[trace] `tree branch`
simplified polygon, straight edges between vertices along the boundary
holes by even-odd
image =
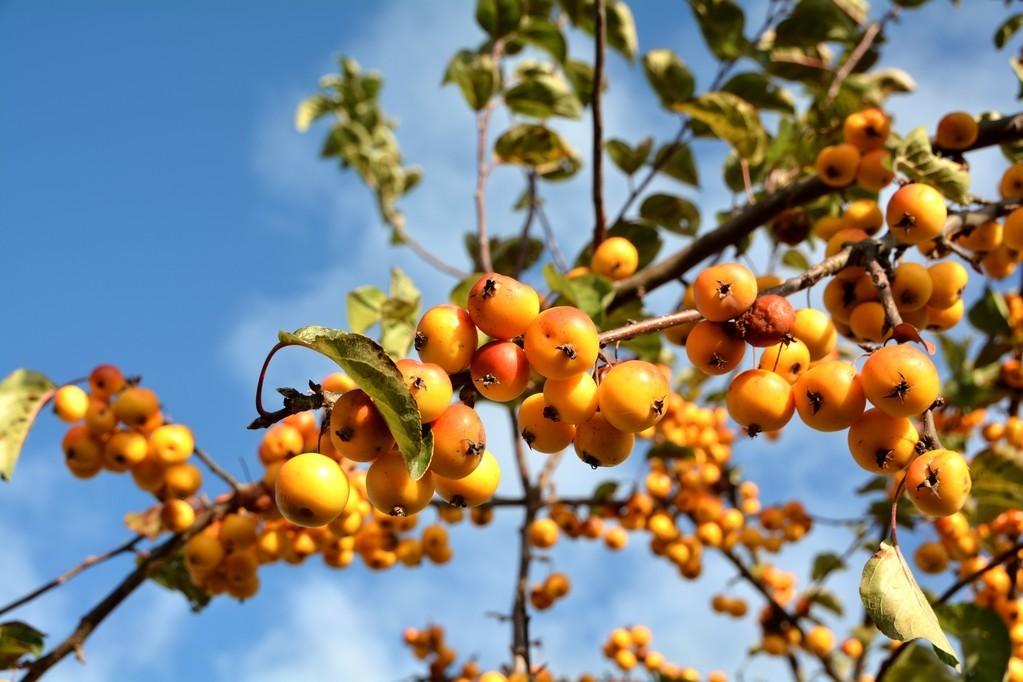
[[[601,92],[604,75],[606,31],[606,12],[604,0],[595,0],[594,5],[594,27],[595,45],[594,76],[591,100],[593,131],[592,153],[593,157],[592,194],[595,221],[593,231],[593,247],[595,248],[605,239],[606,223],[603,195],[603,129]]]
[[[240,490],[241,484],[228,472],[217,464],[205,451],[198,447],[194,447],[194,454],[216,475],[220,478],[236,493]]]
[[[405,244],[417,255],[424,261],[438,270],[456,278],[462,279],[468,276],[468,273],[448,263],[430,251],[407,231],[404,226],[395,226],[395,231],[401,241]]]
[[[48,592],[64,584],[88,568],[100,564],[121,554],[131,552],[146,536],[139,535],[117,547],[97,555],[87,557],[80,563],[59,576],[22,597],[0,608],[0,616],[21,607]]]
[[[741,240],[788,208],[800,206],[839,190],[828,186],[815,176],[811,176],[771,193],[765,194],[757,202],[748,204],[717,228],[698,237],[677,252],[615,284],[614,306],[641,295],[681,276],[708,257]],[[969,150],[1000,144],[1023,138],[1023,112],[1005,118],[981,123],[978,140]],[[968,212],[975,220],[983,217],[986,208]],[[954,227],[955,223],[947,223],[946,228]]]
[[[485,202],[486,185],[491,166],[487,159],[488,141],[487,137],[489,122],[496,100],[491,99],[477,114],[477,151],[476,155],[477,177],[474,199],[476,213],[478,242],[480,267],[486,272],[493,271],[488,232]],[[491,55],[495,62],[500,59],[502,51],[502,44],[500,40],[495,40],[493,46]]]
[[[71,653],[79,650],[88,638],[110,613],[139,587],[151,575],[189,540],[215,521],[263,492],[259,484],[249,484],[241,489],[238,494],[232,494],[201,516],[192,527],[183,533],[173,535],[139,563],[137,567],[83,617],[73,632],[49,652],[31,663],[22,682],[34,682]]]

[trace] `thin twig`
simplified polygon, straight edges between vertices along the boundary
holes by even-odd
[[[894,7],[880,21],[872,23],[865,31],[856,47],[836,73],[827,94],[822,107],[826,107],[833,102],[845,80],[854,70],[872,46],[888,21],[898,13]]]
[[[537,187],[537,175],[535,170],[531,170],[526,173],[527,183],[527,195],[528,201],[527,212],[521,232],[519,249],[515,273],[516,276],[520,275],[525,268],[529,242],[529,234],[536,215],[538,206]]]
[[[35,682],[72,652],[79,652],[87,639],[110,613],[130,595],[167,560],[177,552],[185,543],[212,523],[262,493],[262,487],[256,483],[242,489],[239,494],[232,494],[198,519],[189,530],[172,536],[141,561],[136,568],[99,602],[83,616],[75,630],[49,652],[31,663],[22,682]]]
[[[0,608],[0,615],[3,615],[28,603],[48,592],[64,584],[85,570],[124,553],[131,552],[146,536],[139,535],[117,547],[97,555],[87,557],[80,563],[59,576],[29,593]]]
[[[468,276],[468,273],[448,263],[429,250],[420,242],[416,239],[402,226],[396,226],[395,231],[401,241],[405,244],[424,261],[435,268],[443,272],[456,278],[462,279]]]
[[[593,164],[592,187],[592,197],[594,209],[593,247],[596,248],[604,239],[606,231],[606,220],[603,195],[603,130],[601,94],[604,75],[606,28],[605,0],[595,0],[594,5],[594,26],[595,46],[594,75],[591,102],[593,137],[592,146]]]
[[[199,447],[194,447],[194,454],[216,475],[224,481],[232,490],[236,492],[240,489],[241,485],[236,478],[216,463],[215,460]]]
[[[537,216],[545,235],[547,247],[550,252],[555,264],[559,271],[563,273],[569,270],[569,266],[560,248],[553,230],[542,205],[537,205]]]
[[[282,349],[291,344],[281,341],[272,347],[265,358],[258,377],[255,398],[256,409],[258,414],[262,417],[266,417],[269,413],[264,409],[262,401],[262,393],[264,380],[271,361],[275,354]]]
[[[509,410],[515,454],[515,460],[526,503],[523,519],[519,534],[519,562],[514,591],[511,619],[512,631],[512,671],[528,675],[531,670],[531,660],[527,596],[530,567],[532,556],[529,540],[529,531],[539,509],[538,498],[535,488],[531,485],[528,458],[519,433],[518,419],[514,410]]]
[[[491,167],[487,159],[488,141],[488,126],[496,101],[492,99],[484,105],[477,115],[477,149],[476,153],[477,177],[474,199],[477,223],[477,231],[480,267],[487,273],[493,270],[488,232],[485,201],[486,185]],[[491,55],[495,62],[499,61],[503,48],[500,40],[495,40],[493,46]]]

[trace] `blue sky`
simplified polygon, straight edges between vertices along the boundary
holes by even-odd
[[[363,283],[385,284],[392,263],[415,277],[428,304],[443,301],[451,284],[403,250],[390,248],[367,193],[356,179],[317,159],[321,130],[304,138],[293,131],[292,112],[341,51],[385,74],[384,108],[400,121],[399,137],[407,160],[425,167],[425,181],[404,203],[411,231],[453,259],[472,224],[473,120],[454,89],[438,87],[446,58],[456,49],[479,41],[470,3],[302,3],[300,7],[267,2],[92,3],[0,1],[0,78],[6,94],[0,112],[0,282],[7,293],[0,373],[25,365],[70,380],[100,362],[115,362],[157,390],[175,419],[192,425],[201,444],[236,474],[258,470],[257,435],[243,430],[253,411],[251,395],[260,360],[279,330],[309,324],[344,325],[344,292]],[[87,667],[68,660],[56,680],[288,679],[395,680],[418,670],[399,642],[401,628],[436,620],[449,628],[454,647],[491,665],[507,660],[507,627],[482,615],[509,607],[515,513],[506,513],[487,531],[460,527],[454,535],[455,561],[445,567],[371,574],[359,566],[339,573],[311,565],[268,569],[260,596],[244,605],[223,599],[195,618],[177,596],[147,585],[110,619],[86,646]],[[700,584],[682,582],[665,562],[652,562],[638,534],[627,552],[613,555],[590,543],[561,543],[551,565],[574,576],[573,595],[533,621],[553,669],[567,673],[606,670],[597,646],[613,625],[642,621],[653,626],[656,647],[680,664],[736,671],[754,626],[706,613],[709,594],[722,589],[734,573],[712,560]],[[34,432],[0,506],[0,603],[127,537],[120,516],[148,503],[126,480],[106,475],[85,483],[72,479],[60,462],[60,425],[46,418]],[[892,103],[899,130],[933,124],[949,109],[1012,111],[1016,86],[1003,54],[994,53],[989,37],[1005,11],[994,1],[955,11],[939,0],[895,26],[883,64],[911,71],[919,90]],[[862,507],[850,492],[865,478],[847,455],[842,434],[814,435],[794,423],[778,445],[757,440],[737,447],[736,460],[759,482],[766,502],[802,496],[815,514],[849,517]],[[674,134],[675,120],[657,108],[639,69],[612,55],[605,130],[628,140]],[[684,2],[636,4],[641,50],[672,46],[697,70],[699,87],[709,84],[708,60]],[[20,614],[58,639],[127,567],[125,560],[94,570]],[[569,254],[585,240],[591,217],[587,181],[544,188],[551,218]],[[497,169],[488,198],[493,232],[510,234],[522,217],[507,211],[521,190],[518,171]],[[709,216],[731,201],[715,180],[725,150],[713,142],[696,145],[705,187],[688,193]],[[274,366],[268,385],[298,385],[331,369],[314,356],[291,350]],[[845,533],[824,527],[781,557],[780,565],[797,569],[823,547],[844,547]],[[994,153],[974,156],[974,191],[990,196],[1005,163]],[[602,478],[569,457],[557,479],[561,491],[586,491]],[[502,414],[487,413],[491,445],[510,474],[510,453]],[[588,161],[589,124],[560,126]],[[613,213],[625,195],[624,180],[612,169],[606,193]],[[834,582],[854,612],[858,570]],[[771,679],[781,670],[771,660],[755,659],[753,678]],[[633,462],[610,475],[629,482],[640,470]],[[574,38],[572,54],[589,57],[589,41]],[[652,305],[665,310],[676,294],[664,293]],[[749,4],[750,25],[759,22],[760,2]],[[514,495],[516,482],[509,474],[501,490]]]

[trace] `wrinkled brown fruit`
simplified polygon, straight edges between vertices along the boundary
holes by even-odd
[[[801,244],[808,236],[812,228],[812,222],[808,213],[799,209],[788,209],[780,214],[771,224],[771,231],[776,241],[787,245],[794,246]]]
[[[741,337],[749,344],[756,347],[767,347],[778,343],[790,332],[794,322],[795,313],[793,307],[785,297],[770,294],[758,297],[752,306],[735,322]]]

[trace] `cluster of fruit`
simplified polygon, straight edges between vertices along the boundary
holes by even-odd
[[[195,510],[183,500],[195,494],[202,482],[202,472],[189,461],[195,450],[194,437],[185,425],[165,423],[157,395],[134,380],[127,380],[119,369],[112,365],[100,365],[93,369],[88,378],[89,392],[73,384],[62,386],[56,391],[53,401],[54,411],[60,419],[71,424],[62,441],[66,465],[74,476],[85,479],[94,477],[103,470],[118,473],[130,472],[136,486],[169,503],[163,520],[171,530],[177,531],[191,526]]]
[[[891,128],[891,122],[887,115],[879,109],[873,107],[848,115],[843,124],[843,142],[825,147],[819,152],[815,164],[818,175],[825,184],[838,188],[845,187],[855,182],[865,190],[873,192],[880,191],[894,180],[891,156],[885,147]]]
[[[641,665],[656,679],[666,682],[699,682],[701,676],[695,669],[688,667],[681,667],[673,663],[668,662],[663,654],[650,648],[652,637],[650,629],[642,625],[635,625],[628,628],[620,627],[613,629],[601,648],[604,656],[622,670],[628,672]],[[711,671],[706,678],[707,682],[727,682],[727,678],[723,672]]]
[[[530,589],[529,596],[530,604],[536,609],[541,611],[549,609],[555,602],[567,596],[571,588],[570,578],[564,572],[551,572],[543,582],[533,585]]]

